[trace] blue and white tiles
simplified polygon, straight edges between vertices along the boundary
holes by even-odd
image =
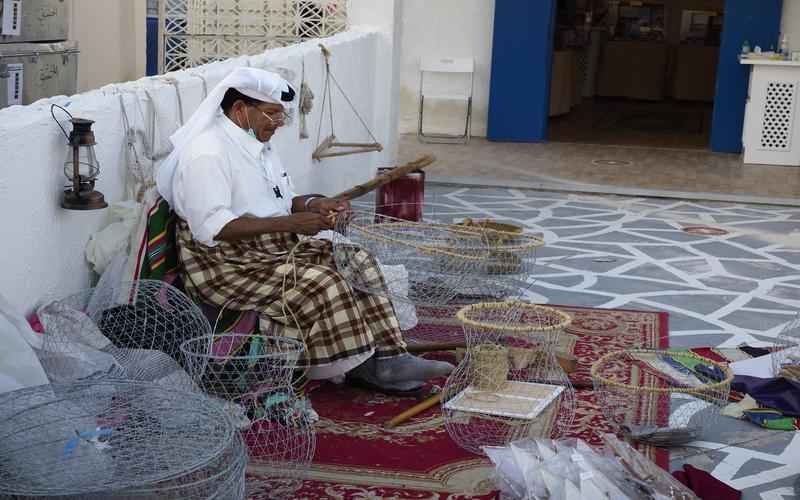
[[[454,222],[467,218],[488,218],[515,223],[544,236],[547,245],[537,254],[536,272],[527,297],[536,302],[608,308],[619,308],[669,311],[671,347],[759,345],[769,344],[800,309],[800,209],[776,206],[755,206],[717,202],[693,202],[670,199],[588,195],[509,189],[430,185],[426,189],[426,214]],[[765,431],[747,423],[727,419],[708,441],[700,442],[673,454],[673,466],[691,462],[746,493],[744,498],[772,500],[794,497],[793,485],[800,471],[800,439],[795,432]]]

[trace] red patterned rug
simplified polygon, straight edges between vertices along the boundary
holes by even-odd
[[[327,383],[310,390],[310,398],[321,419],[317,427],[317,447],[313,465],[302,488],[295,496],[301,499],[437,499],[496,498],[488,460],[463,450],[450,440],[443,424],[439,408],[435,407],[392,431],[383,428],[385,422],[419,402],[413,398],[391,397],[343,385],[339,386]],[[571,376],[576,386],[588,387],[591,383],[589,372],[592,363],[607,352],[633,347],[668,348],[667,313],[559,307],[575,317],[562,346],[572,352],[578,359],[578,370]],[[600,435],[611,430],[595,401],[592,388],[576,389],[577,409],[569,436],[578,437],[592,444],[600,444]],[[449,341],[463,339],[461,329],[452,316],[438,311],[427,311],[425,322],[408,333],[409,341]],[[669,454],[664,450],[647,448],[641,450],[666,469]],[[250,472],[256,479],[259,475],[258,467],[251,467]]]

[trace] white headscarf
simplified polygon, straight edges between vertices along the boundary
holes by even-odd
[[[233,71],[215,87],[203,101],[187,122],[170,137],[174,150],[159,167],[156,177],[157,188],[162,197],[173,207],[173,180],[180,157],[183,151],[191,142],[195,138],[210,127],[220,112],[220,105],[228,89],[233,88],[251,98],[268,103],[280,104],[287,108],[293,105],[295,92],[291,85],[278,74],[256,68],[240,67]]]

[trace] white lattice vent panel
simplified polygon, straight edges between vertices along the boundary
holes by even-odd
[[[761,149],[777,151],[791,151],[797,84],[792,82],[771,81],[767,85],[761,137],[760,141]]]
[[[346,0],[163,0],[160,17],[162,33],[162,64],[165,71],[177,70],[231,57],[256,54],[270,48],[285,46],[307,39],[328,37],[347,29]]]

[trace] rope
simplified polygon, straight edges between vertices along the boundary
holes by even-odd
[[[326,56],[326,74],[323,86],[323,98],[321,111],[321,115],[318,127],[317,134],[316,145],[319,146],[321,139],[321,134],[326,106],[330,93],[330,72],[328,60]],[[333,118],[332,101],[330,107],[330,119],[331,135],[335,136],[334,129]]]
[[[200,79],[202,84],[203,90],[203,101],[207,96],[208,98],[208,83],[205,77],[202,73],[198,72],[190,71],[189,74]]]
[[[141,164],[136,146],[136,134],[132,127],[125,105],[123,92],[118,94],[122,117],[124,133],[127,141],[129,155],[131,152],[133,156],[133,165],[128,161],[128,169],[133,178],[138,184],[138,189],[135,189],[135,198],[138,203],[143,200],[146,190],[149,186],[150,182]]]
[[[481,344],[471,349],[471,355],[474,359],[473,374],[473,384],[475,388],[481,391],[496,392],[501,390],[508,382],[507,378],[510,369],[508,348],[495,344]]]
[[[314,95],[312,90],[305,80],[305,64],[303,59],[302,63],[302,67],[300,91],[300,100],[298,108],[300,115],[300,127],[299,136],[301,140],[309,138],[307,127],[307,121],[306,116],[310,114],[313,108]]]
[[[145,88],[144,92],[147,99],[147,103],[150,121],[150,125],[147,129],[148,137],[150,159],[154,166],[156,161],[163,158],[157,158],[155,147],[155,141],[157,117],[158,112],[153,98],[149,90]]]
[[[184,108],[178,80],[174,78],[169,77],[165,77],[163,80],[174,87],[176,95],[177,112],[178,120],[179,127],[185,123],[184,116]]]
[[[507,333],[522,334],[549,333],[560,332],[571,326],[572,317],[566,313],[550,307],[527,303],[519,301],[506,301],[508,302],[480,303],[467,306],[457,312],[456,317],[464,325],[479,330]],[[540,320],[539,324],[522,322],[517,327],[507,321],[503,323],[486,321],[479,321],[472,318],[481,317],[481,313],[485,311],[502,311],[506,313],[513,309],[534,312]],[[549,318],[548,324],[542,324],[542,318]]]

